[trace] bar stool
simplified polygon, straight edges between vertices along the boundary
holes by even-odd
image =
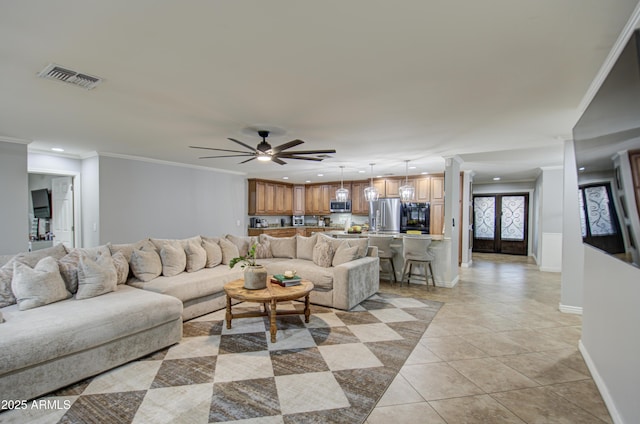
[[[407,283],[409,286],[410,283],[412,267],[414,265],[423,267],[425,275],[425,281],[428,287],[428,279],[430,275],[434,288],[436,285],[431,263],[434,258],[428,249],[431,242],[431,237],[404,236],[403,241],[403,254],[404,262],[401,280],[401,285],[404,280],[404,278],[408,271]]]
[[[383,260],[387,260],[390,264],[391,268],[391,273],[393,277],[393,282],[397,283],[395,268],[393,260],[393,255],[394,253],[391,248],[391,244],[393,241],[393,236],[379,235],[369,235],[369,245],[378,247],[378,256],[380,260],[380,265],[382,270]]]

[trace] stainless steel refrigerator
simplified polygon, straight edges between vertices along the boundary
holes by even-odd
[[[371,229],[378,232],[389,233],[400,233],[401,213],[401,202],[399,198],[381,198],[377,200],[369,202],[369,220]]]

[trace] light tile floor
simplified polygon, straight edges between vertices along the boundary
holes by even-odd
[[[420,285],[402,286],[381,282],[381,291],[445,302],[396,378],[367,419],[368,424],[395,422],[400,423],[612,423],[611,419],[578,349],[581,332],[581,316],[558,312],[560,289],[560,274],[540,272],[531,258],[505,255],[474,254],[472,267],[460,269],[460,282],[451,289]]]

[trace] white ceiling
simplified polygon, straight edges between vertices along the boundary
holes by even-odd
[[[376,163],[374,174],[405,175],[405,159],[418,171],[443,172],[445,156],[460,155],[463,169],[477,171],[475,181],[489,180],[497,174],[505,180],[533,179],[539,167],[562,164],[562,139],[568,139],[580,113],[579,104],[636,6],[637,0],[587,0],[383,1],[362,0],[313,2],[289,0],[213,1],[130,1],[8,0],[0,2],[0,136],[29,140],[31,151],[62,147],[70,154],[83,156],[95,151],[184,163],[243,172],[249,176],[276,179],[289,176],[291,182],[339,180],[341,165],[345,166],[344,179],[363,179],[369,177],[369,163]],[[191,145],[237,149],[227,136],[255,145],[261,140],[246,128],[276,128],[285,133],[269,138],[272,146],[298,138],[307,142],[297,149],[337,149],[334,157],[319,163],[292,160],[285,166],[254,161],[238,166],[239,158],[198,160],[204,153],[187,147]],[[91,91],[35,76],[50,62],[104,78],[102,85]]]

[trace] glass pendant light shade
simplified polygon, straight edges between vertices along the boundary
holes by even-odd
[[[410,201],[414,199],[415,192],[415,188],[408,184],[408,166],[409,160],[405,160],[406,164],[405,183],[403,186],[399,187],[399,194],[401,201],[406,202]]]
[[[348,200],[349,194],[349,190],[344,188],[343,181],[343,170],[344,166],[340,166],[341,170],[341,188],[337,189],[335,194],[337,202],[338,201],[339,201],[343,202]]]
[[[371,202],[369,201],[374,201],[378,200],[379,196],[379,192],[373,184],[373,165],[375,165],[375,163],[370,163],[371,169],[371,173],[370,186],[365,188],[364,191],[365,200]]]

